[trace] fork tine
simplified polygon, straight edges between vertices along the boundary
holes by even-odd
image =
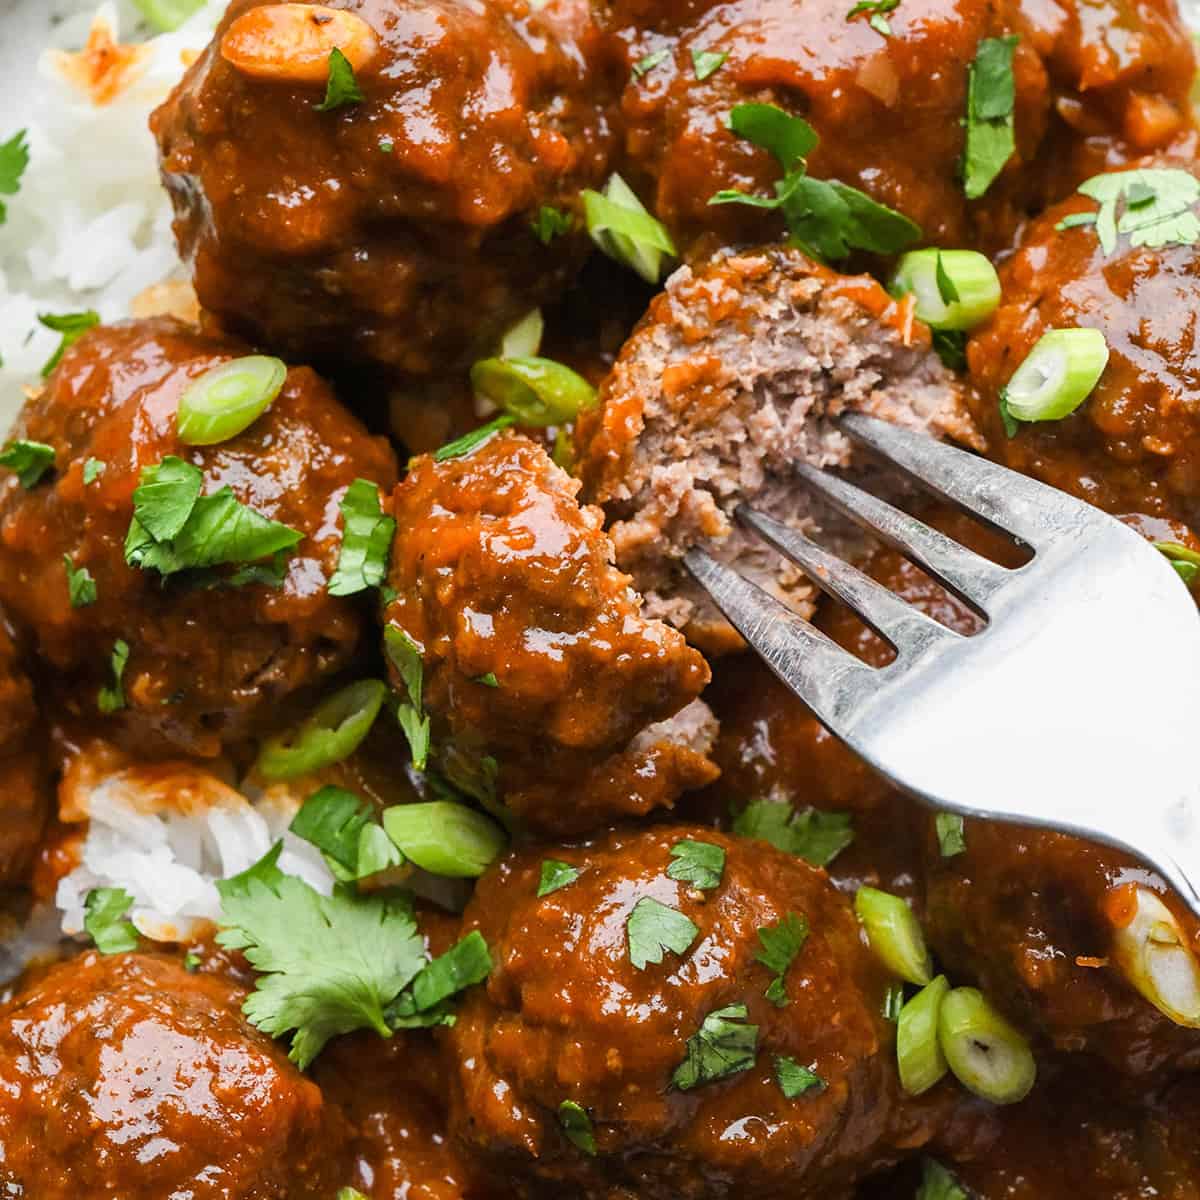
[[[837,476],[798,461],[794,466],[795,473],[807,486],[838,511],[876,534],[887,544],[913,561],[966,602],[983,613],[987,599],[1004,583],[1010,573],[905,512]]]
[[[756,532],[783,555],[801,567],[820,588],[846,604],[878,634],[893,645],[902,659],[909,659],[934,645],[960,640],[960,636],[910,605],[873,579],[820,546],[803,534],[744,504],[735,511],[737,521]]]
[[[751,647],[755,649],[776,675],[826,723],[844,722],[857,704],[875,691],[877,672],[841,647],[771,595],[695,547],[684,556],[684,566]]]
[[[853,438],[904,471],[922,485],[1002,531],[1014,536],[1036,549],[1054,530],[1047,513],[1086,512],[1086,506],[1046,485],[933,438],[862,413],[848,413],[839,418],[839,426]]]

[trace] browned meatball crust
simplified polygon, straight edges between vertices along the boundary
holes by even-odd
[[[689,742],[704,748],[709,736],[704,712],[674,731],[657,725],[685,709],[708,681],[708,666],[675,630],[643,617],[628,578],[612,566],[612,545],[602,531],[600,510],[577,504],[578,482],[554,465],[544,450],[522,435],[503,432],[464,456],[447,459],[418,458],[393,496],[398,529],[388,581],[396,596],[384,615],[424,649],[424,703],[436,719],[434,740],[447,770],[490,756],[498,764],[497,795],[535,828],[585,830],[623,813],[637,813],[672,801],[682,787],[708,782],[715,772]]]
[[[692,826],[665,826],[641,832],[612,832],[584,844],[515,853],[499,863],[481,880],[464,926],[479,929],[493,951],[494,968],[486,987],[467,997],[447,1038],[455,1062],[451,1129],[509,1179],[515,1195],[664,1198],[844,1196],[853,1177],[894,1156],[897,1144],[919,1145],[927,1135],[921,1115],[899,1108],[890,1027],[880,1013],[886,980],[862,941],[848,904],[819,871],[772,848]],[[740,1004],[758,1030],[752,1064],[692,1088],[674,1077],[705,1017]],[[626,923],[635,905],[648,897],[683,914],[699,928],[689,948],[639,969],[632,962]],[[784,977],[787,1004],[780,1008],[763,996],[773,975],[756,957],[762,948],[756,930],[780,923],[790,912],[808,921],[809,935]],[[672,849],[684,838],[707,842],[726,853],[719,885],[705,892],[668,876]],[[596,1155],[586,1156],[563,1135],[557,1115],[564,1100],[585,1108],[595,1131]],[[820,1075],[827,1086],[786,1099],[776,1080],[777,1056],[786,1056]],[[544,857],[571,864],[579,877],[541,898],[537,896]]]
[[[49,806],[49,797],[40,736],[35,729],[37,713],[32,684],[21,663],[15,642],[0,610],[0,886],[23,881],[32,862],[45,822]]]
[[[7,471],[0,480],[0,598],[17,624],[28,630],[56,694],[69,711],[95,718],[98,689],[112,683],[111,655],[117,638],[130,647],[122,685],[127,706],[112,718],[141,753],[161,745],[210,756],[228,741],[276,719],[279,702],[345,666],[360,645],[365,615],[353,600],[331,597],[326,589],[337,563],[342,533],[338,505],[346,487],[359,475],[390,488],[396,473],[394,454],[383,439],[371,438],[310,369],[293,367],[274,406],[244,433],[211,448],[186,448],[177,439],[174,414],[188,381],[246,349],[236,342],[204,336],[168,318],[95,329],[70,349],[41,392],[26,403],[15,434],[54,447],[55,469],[29,490]],[[205,494],[228,485],[240,502],[303,533],[278,589],[259,583],[213,591],[126,565],[124,547],[141,470],[175,454],[202,470]],[[76,608],[70,602],[64,556],[95,580],[96,602]],[[105,465],[91,483],[84,483],[84,466],[92,458]]]

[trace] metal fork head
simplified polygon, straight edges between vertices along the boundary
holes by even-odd
[[[1164,557],[1121,522],[1052,488],[933,440],[858,414],[843,419],[846,431],[929,488],[1033,548],[1034,557],[1020,569],[1004,570],[945,539],[850,485],[802,468],[798,478],[959,591],[988,621],[976,635],[919,638],[883,668],[871,668],[826,640],[815,656],[795,631],[806,623],[751,585],[731,586],[729,569],[696,551],[684,561],[732,623],[832,731],[897,787],[943,810],[1058,829],[1131,850],[1157,868],[1200,916],[1200,773],[1192,767],[1200,723],[1200,619],[1190,596]],[[771,542],[898,644],[889,627],[899,616],[846,564],[814,559],[804,542],[783,537],[757,514],[742,514],[745,524],[772,535]]]

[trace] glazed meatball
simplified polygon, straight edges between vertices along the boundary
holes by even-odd
[[[714,732],[706,709],[692,703],[710,678],[706,663],[675,630],[641,616],[639,599],[615,567],[599,510],[577,504],[578,482],[554,465],[544,450],[522,435],[504,432],[465,455],[438,462],[434,457],[417,458],[393,497],[398,527],[388,582],[396,594],[385,619],[423,649],[423,702],[435,719],[434,738],[443,767],[453,778],[489,757],[498,764],[497,796],[536,828],[565,831],[588,830],[617,815],[643,812],[672,801],[684,787],[707,783],[715,773],[703,755]],[[396,685],[403,686],[393,654]]]
[[[111,720],[142,753],[160,746],[204,755],[276,718],[279,703],[348,664],[360,644],[365,615],[353,600],[331,597],[326,590],[340,551],[339,500],[356,476],[391,488],[396,470],[393,453],[382,439],[373,439],[338,403],[329,388],[308,368],[292,368],[271,410],[234,439],[206,448],[183,447],[177,438],[175,414],[183,388],[205,370],[246,352],[237,342],[203,336],[168,318],[95,329],[79,341],[21,414],[15,436],[49,444],[55,451],[54,469],[29,489],[7,471],[0,482],[0,600],[31,637],[65,711],[95,716],[99,689],[113,686],[112,656],[118,640],[129,647],[121,682],[124,704]],[[304,534],[290,558],[280,587],[257,581],[234,587],[227,574],[201,580],[130,567],[125,550],[140,473],[175,454],[201,470],[206,495],[228,486],[239,502]],[[73,606],[64,561],[89,572],[97,593],[92,603]]]
[[[35,730],[37,714],[32,685],[20,661],[15,641],[0,610],[0,886],[21,882],[27,874],[44,826],[49,803],[40,739]]]
[[[325,1108],[320,1091],[289,1064],[282,1051],[247,1023],[238,1010],[246,995],[240,987],[206,974],[190,974],[174,961],[150,955],[105,956],[92,952],[52,968],[19,993],[0,1013],[0,1177],[10,1194],[65,1200],[81,1196],[144,1200],[187,1196],[197,1200],[329,1200],[340,1183],[337,1163],[344,1134],[335,1115]]]
[[[741,642],[707,598],[686,578],[680,559],[696,541],[807,614],[815,589],[803,574],[733,522],[731,513],[743,500],[807,532],[819,521],[841,537],[843,552],[861,556],[865,544],[857,532],[820,509],[790,474],[796,459],[824,467],[858,467],[848,439],[832,422],[840,412],[856,409],[972,444],[975,438],[956,379],[931,349],[928,330],[913,319],[909,302],[894,302],[872,278],[838,276],[791,249],[769,248],[751,252],[722,251],[705,265],[678,270],[627,343],[602,389],[600,406],[581,415],[578,436],[585,498],[606,508],[618,566],[631,574],[651,613],[681,628],[707,649],[737,648]]]
[[[543,206],[569,206],[580,189],[603,182],[613,140],[596,59],[598,35],[585,0],[414,3],[410,0],[347,0],[334,7],[367,27],[371,52],[356,72],[364,101],[319,112],[326,81],[323,58],[314,80],[298,81],[289,65],[290,45],[276,33],[254,41],[245,32],[283,6],[235,0],[210,46],[152,121],[161,152],[162,176],[176,208],[176,234],[202,304],[239,331],[306,358],[357,357],[420,374],[444,370],[491,351],[500,333],[527,310],[561,293],[588,249],[580,231],[542,242],[531,227]],[[322,22],[330,10],[293,4],[293,21]]]
[[[1113,513],[1174,518],[1193,525],[1200,517],[1200,400],[1194,363],[1200,347],[1195,314],[1200,297],[1200,248],[1193,245],[1135,246],[1122,234],[1113,252],[1106,254],[1094,225],[1059,228],[1064,219],[1098,210],[1096,202],[1079,194],[1052,208],[1029,226],[1014,256],[1000,269],[1004,301],[989,323],[971,338],[967,351],[971,377],[978,390],[972,405],[995,458]],[[1021,424],[1011,439],[1003,431],[998,395],[1042,335],[1051,330],[1078,326],[1101,330],[1109,347],[1109,361],[1095,389],[1076,411],[1058,420]],[[1142,165],[1193,172],[1194,164],[1162,158]]]
[[[467,997],[448,1036],[454,1063],[451,1129],[511,1183],[513,1194],[663,1198],[844,1196],[854,1177],[894,1157],[898,1144],[917,1146],[928,1136],[923,1109],[900,1109],[889,1026],[880,1013],[886,980],[863,943],[849,906],[822,873],[790,855],[701,827],[667,826],[641,832],[613,832],[579,845],[513,853],[485,874],[464,917],[466,928],[478,928],[492,949],[494,968],[486,987]],[[632,911],[650,900],[674,910],[696,926],[687,949],[638,960],[629,927]],[[779,925],[791,914],[807,922],[808,936],[784,976],[782,1007],[764,996],[773,974],[760,960],[759,930]],[[705,842],[725,852],[719,882],[705,890],[671,876],[672,850],[685,840]],[[568,1101],[586,1111],[595,1137],[595,1156],[582,1153],[559,1128],[560,1106]],[[823,1081],[788,1100],[776,1079],[783,1058],[814,1072]],[[754,1027],[749,1037],[721,1029],[740,1049],[708,1054],[714,1016]],[[578,877],[539,898],[540,872],[547,857],[574,867]]]

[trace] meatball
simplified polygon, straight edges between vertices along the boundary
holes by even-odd
[[[880,1014],[886,979],[863,943],[849,906],[820,871],[761,843],[738,840],[702,827],[666,826],[644,831],[606,833],[591,842],[511,853],[482,878],[463,921],[483,933],[495,963],[487,986],[466,997],[447,1040],[454,1062],[450,1128],[509,1181],[515,1195],[667,1198],[844,1196],[853,1178],[927,1138],[929,1109],[899,1105],[891,1027]],[[634,908],[650,901],[674,910],[696,926],[687,948],[636,964],[628,924]],[[807,921],[808,936],[783,977],[784,1006],[763,996],[774,976],[760,960],[759,930],[778,925],[790,916]],[[725,852],[719,882],[706,891],[671,877],[672,849],[687,840],[704,842]],[[595,1139],[595,1156],[580,1152],[560,1129],[560,1106],[568,1101],[586,1111]],[[785,1059],[815,1073],[823,1081],[788,1100],[776,1078]],[[574,880],[539,898],[539,875],[547,857],[577,870]],[[731,1038],[724,1058],[706,1038]],[[721,1030],[721,1020],[746,1023]]]
[[[1200,247],[1193,245],[1133,246],[1124,234],[1111,254],[1103,249],[1095,225],[1059,228],[1065,218],[1096,211],[1096,202],[1078,194],[1051,209],[1030,224],[1013,257],[1000,269],[1004,301],[989,323],[973,336],[966,352],[975,390],[973,409],[996,459],[1116,514],[1138,513],[1196,524],[1200,516],[1200,402],[1195,363],[1200,347],[1195,313],[1200,302]],[[1100,329],[1108,344],[1110,360],[1095,389],[1076,411],[1060,420],[1021,424],[1012,438],[1005,435],[997,398],[1017,368],[1046,331],[1077,326]],[[1195,172],[1191,162],[1158,158],[1142,165]]]
[[[597,57],[599,39],[586,0],[553,0],[544,6],[510,0],[412,2],[408,0],[349,0],[335,7],[371,27],[373,52],[356,74],[364,101],[320,112],[326,77],[300,82],[289,65],[290,45],[263,46],[253,75],[234,45],[239,29],[264,17],[262,0],[235,0],[213,41],[151,122],[160,146],[162,175],[175,207],[177,240],[192,267],[199,300],[235,329],[306,358],[354,357],[425,375],[490,352],[502,331],[527,310],[560,294],[587,252],[587,239],[579,230],[543,243],[531,227],[542,206],[568,207],[580,189],[604,181],[613,139]],[[291,5],[305,11],[294,20],[320,21],[327,8]]]
[[[283,1052],[239,1015],[245,991],[212,975],[191,974],[171,959],[145,955],[105,956],[92,952],[52,968],[18,994],[0,1013],[0,1179],[11,1194],[65,1200],[80,1196],[148,1200],[187,1196],[197,1200],[327,1200],[340,1183],[337,1162],[344,1135],[336,1115],[325,1108],[319,1089],[289,1064]]]
[[[812,583],[760,540],[742,532],[730,516],[739,502],[748,501],[793,526],[810,530],[818,520],[841,535],[844,552],[862,554],[862,536],[820,509],[789,473],[797,458],[823,467],[855,467],[859,459],[832,420],[843,410],[861,410],[973,444],[976,440],[957,381],[931,350],[928,330],[912,318],[911,302],[895,302],[869,277],[839,277],[790,248],[767,248],[750,252],[722,251],[704,265],[678,270],[627,343],[602,389],[600,406],[581,415],[578,434],[585,497],[607,508],[618,566],[631,573],[651,615],[668,620],[706,648],[732,649],[741,643],[712,604],[683,573],[681,556],[697,541],[806,613],[811,613]]]
[[[49,808],[49,798],[39,735],[35,729],[37,714],[31,682],[22,667],[14,640],[0,610],[0,886],[22,882],[32,864]]]
[[[500,433],[466,455],[440,461],[432,457],[417,458],[393,497],[398,528],[388,581],[396,595],[385,616],[423,650],[423,703],[435,719],[434,742],[445,771],[457,780],[488,759],[497,765],[496,795],[535,827],[566,831],[587,830],[613,816],[671,803],[682,788],[708,782],[715,773],[703,755],[713,731],[705,709],[688,707],[710,678],[706,663],[675,630],[643,617],[628,578],[615,569],[599,510],[577,504],[578,482],[554,465],[544,450],[520,434]],[[392,666],[397,685],[403,687],[393,652]]]
[[[345,666],[358,649],[366,616],[352,599],[330,597],[326,589],[340,550],[339,501],[354,477],[362,476],[390,489],[396,476],[394,456],[384,440],[370,438],[310,369],[292,368],[273,407],[241,435],[218,445],[199,449],[180,445],[174,424],[178,400],[188,382],[215,365],[246,352],[240,343],[201,335],[168,318],[94,329],[69,350],[43,390],[26,403],[15,435],[54,447],[54,471],[28,489],[10,472],[0,478],[0,599],[18,625],[28,629],[64,712],[95,716],[98,692],[114,686],[113,652],[117,641],[129,647],[121,681],[124,703],[111,720],[142,753],[160,746],[205,755],[275,719],[280,702]],[[187,572],[168,578],[127,565],[125,547],[141,472],[175,454],[202,471],[205,494],[228,486],[239,502],[303,533],[280,586],[254,581],[239,587],[225,573],[199,580]],[[95,601],[73,607],[64,560],[91,574]]]

